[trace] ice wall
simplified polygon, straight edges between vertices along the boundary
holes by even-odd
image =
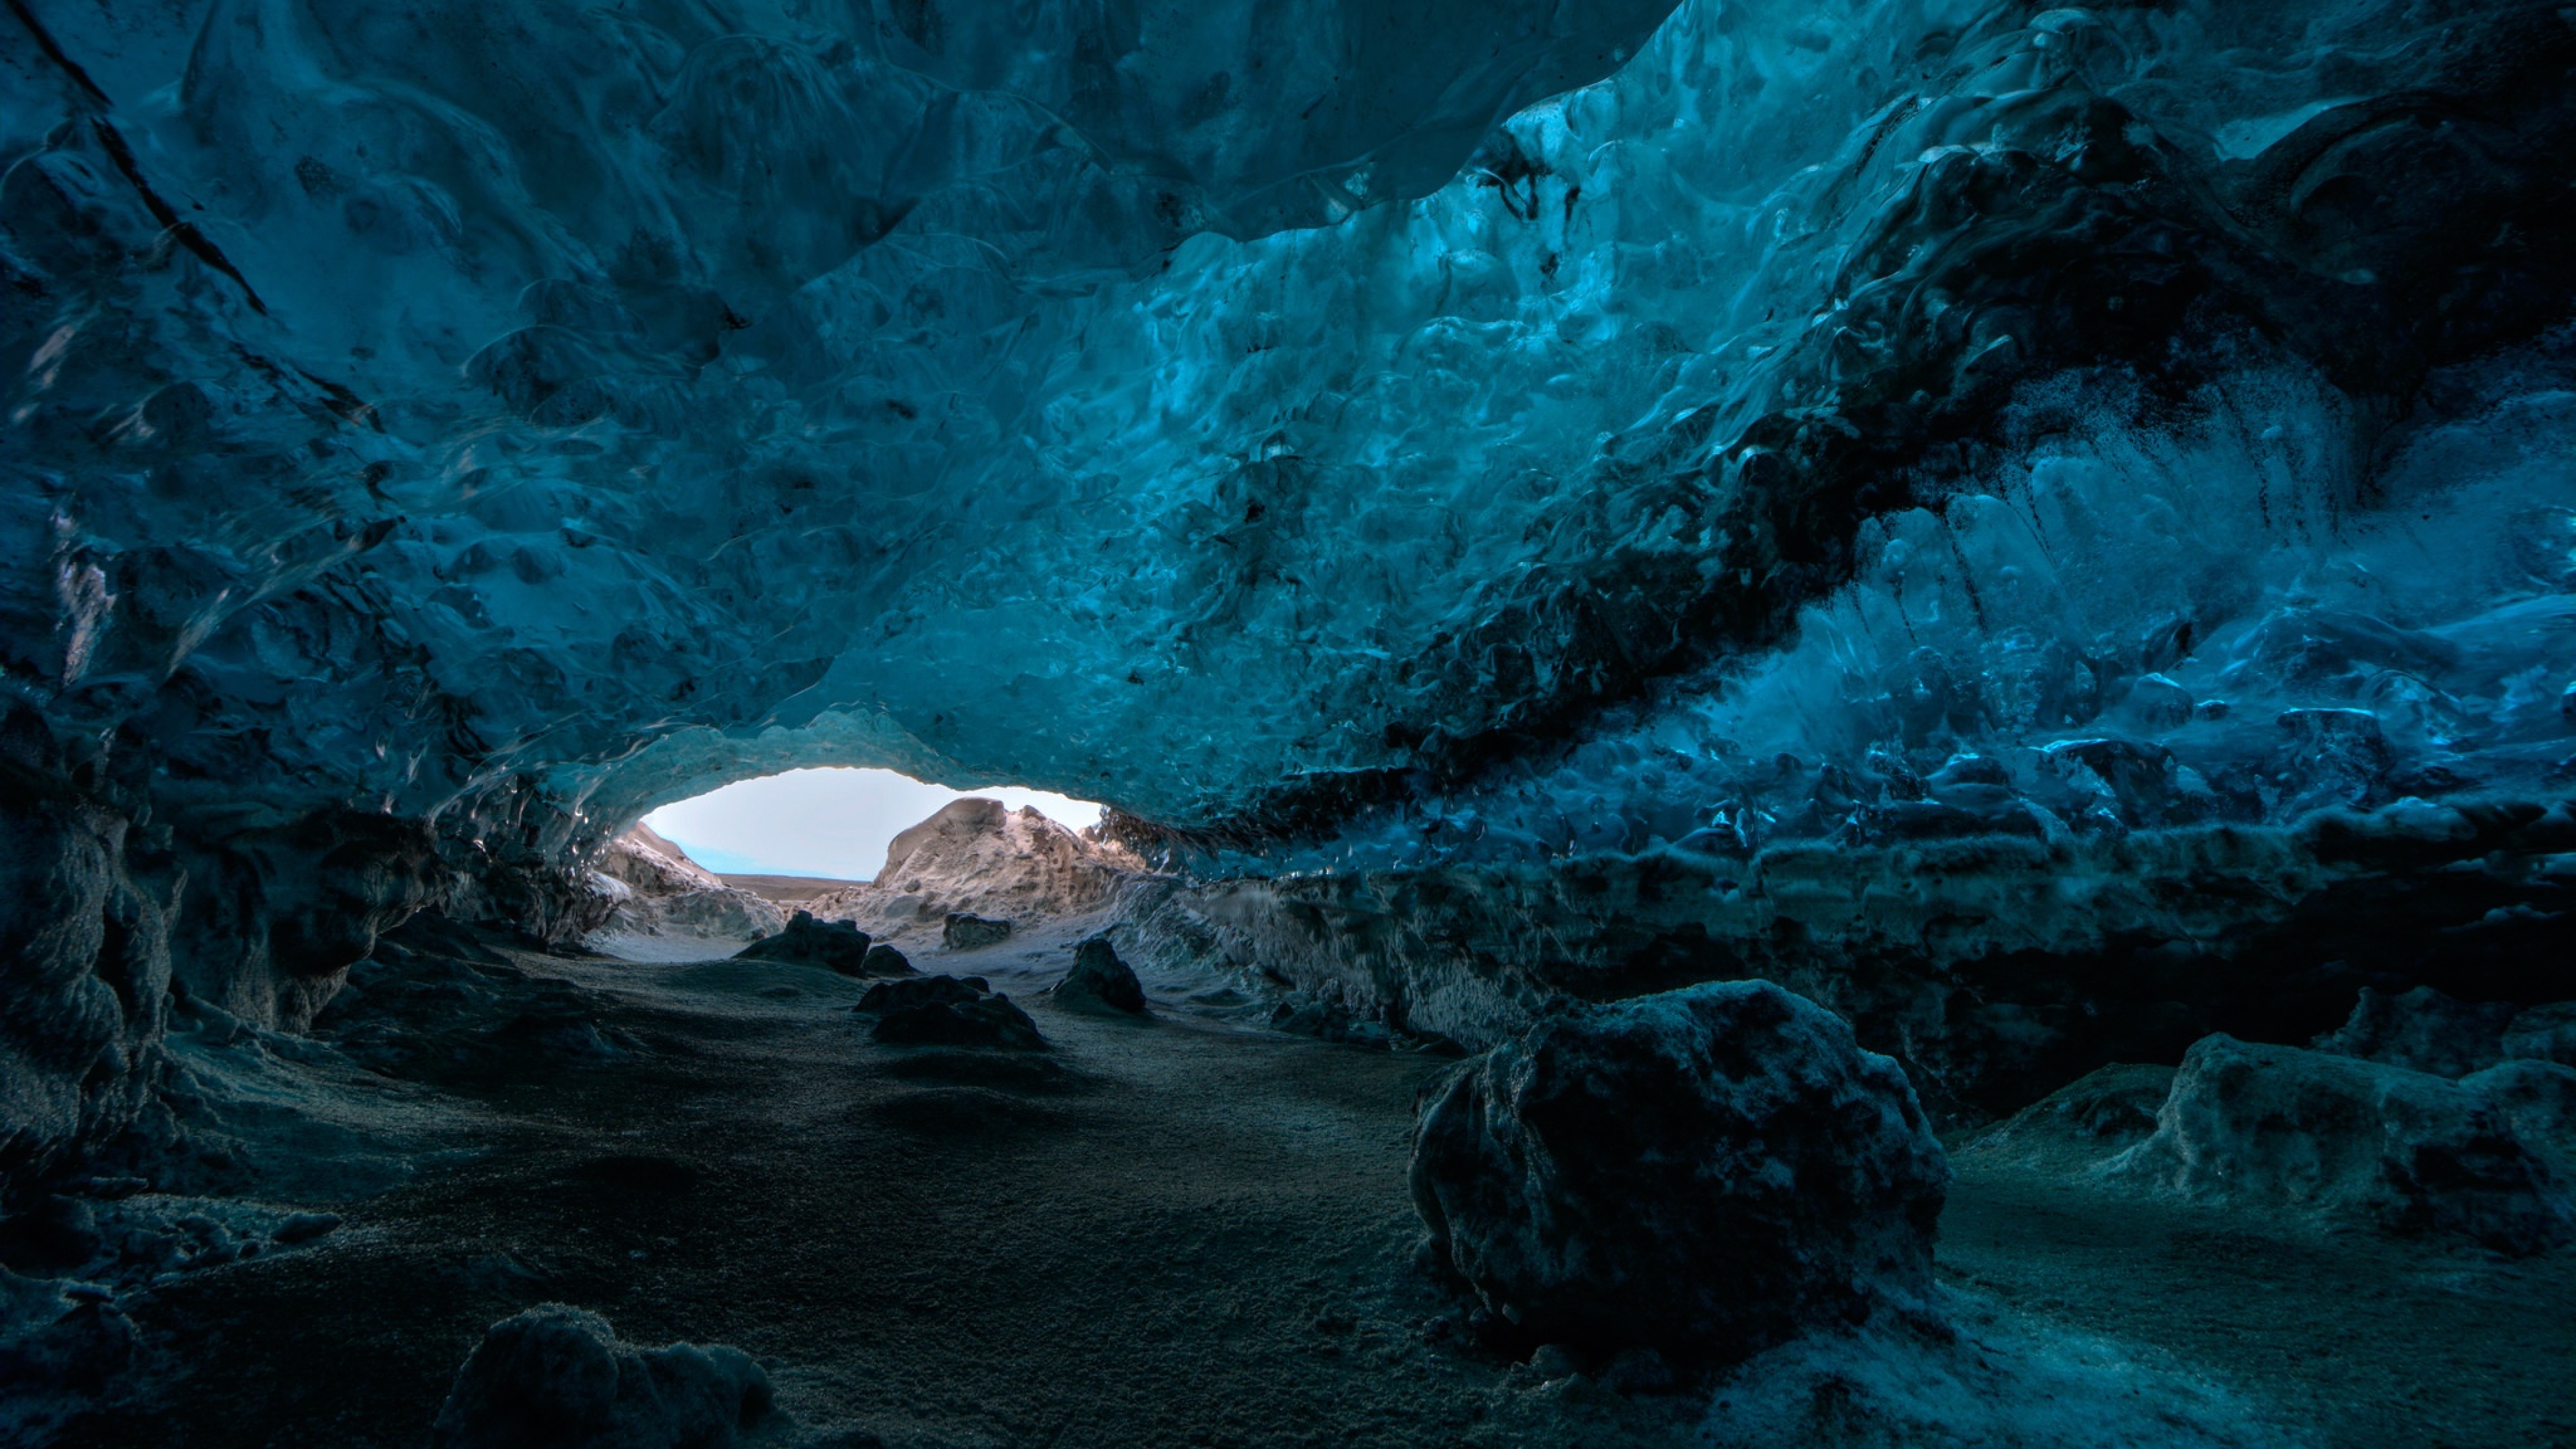
[[[1993,831],[2053,839],[2481,790],[2548,791],[2567,749],[2568,387],[2576,24],[2561,5],[2330,0],[2061,8],[1922,0],[1385,6],[1371,3],[370,5],[261,0],[100,7],[32,0],[0,18],[0,656],[28,771],[110,811],[175,880],[182,983],[319,979],[417,900],[463,889],[503,915],[561,916],[564,855],[669,798],[796,764],[882,764],[960,784],[1007,778],[1115,803],[1188,858],[1223,868],[1378,865]]]

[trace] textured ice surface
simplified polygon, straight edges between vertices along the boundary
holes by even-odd
[[[1054,786],[1176,827],[1328,822],[1370,797],[1434,802],[1433,814],[1363,820],[1328,859],[1362,865],[1447,848],[1523,855],[1785,829],[1882,746],[1891,806],[1959,747],[2000,764],[1932,803],[2046,832],[2201,813],[2254,814],[2542,772],[2566,753],[2576,416],[2561,365],[2538,353],[2422,376],[2564,315],[2569,20],[2556,6],[2333,1],[2080,10],[1961,3],[1389,6],[1301,4],[374,7],[246,1],[147,8],[35,5],[6,29],[5,635],[9,685],[65,728],[157,746],[164,812],[216,833],[308,803],[453,813],[494,851],[593,835],[721,779],[825,761]]]

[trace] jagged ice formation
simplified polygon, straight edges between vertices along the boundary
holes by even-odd
[[[15,851],[47,885],[8,902],[5,1168],[42,1162],[128,1117],[151,1055],[161,981],[291,1026],[385,927],[428,902],[568,935],[598,924],[577,861],[655,804],[791,765],[877,764],[962,783],[1009,778],[1115,803],[1128,839],[1182,864],[1351,898],[1383,872],[1466,872],[1464,898],[1568,861],[1669,861],[1722,902],[1781,849],[1856,846],[2005,839],[2040,854],[1984,880],[2050,880],[2106,859],[2142,886],[2100,920],[2014,925],[2030,890],[1982,888],[2011,950],[2072,955],[2276,922],[2346,878],[2469,859],[2504,873],[2418,922],[2545,920],[2563,890],[2576,621],[2576,362],[2569,337],[2576,22],[2553,3],[1800,4],[1008,6],[967,2],[362,7],[259,0],[105,8],[27,2],[2,20],[0,643]],[[2417,809],[2400,819],[2394,858],[2319,855],[2314,812]],[[2194,863],[2212,832],[2253,832],[2269,886],[2230,894]],[[1932,943],[1940,961],[1993,957],[1984,924]],[[1402,1003],[1403,969],[1354,978]]]

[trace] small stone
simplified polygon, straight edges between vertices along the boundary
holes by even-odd
[[[1008,938],[1012,930],[1012,923],[1006,920],[990,919],[964,912],[951,912],[946,917],[943,932],[943,945],[949,950],[973,950],[998,944]]]
[[[1140,982],[1104,935],[1085,939],[1076,949],[1074,965],[1065,978],[1050,990],[1052,999],[1060,1005],[1141,1015],[1148,1009]]]
[[[289,1215],[278,1223],[270,1232],[270,1237],[278,1243],[292,1245],[308,1242],[338,1230],[343,1220],[338,1215],[325,1212],[298,1212]]]
[[[871,977],[905,976],[915,974],[915,969],[901,951],[889,944],[879,943],[870,946],[862,963],[861,974]]]

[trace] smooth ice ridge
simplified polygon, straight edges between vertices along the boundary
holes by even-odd
[[[722,780],[823,762],[1058,788],[1221,846],[1351,827],[1312,861],[1370,863],[1463,831],[1519,855],[1771,830],[1828,783],[1757,794],[1731,757],[1856,770],[1877,745],[1926,776],[1961,749],[1999,752],[2013,788],[2073,828],[2122,767],[2044,757],[2051,744],[2115,733],[2173,749],[2168,792],[2270,817],[2316,790],[2219,778],[2350,719],[2278,724],[2285,709],[2370,709],[2394,770],[2534,770],[2568,729],[2546,661],[2563,626],[2568,491],[2555,363],[2490,364],[2424,404],[2426,370],[2527,339],[2566,310],[2565,188],[2528,159],[2566,153],[2576,32],[2556,7],[2339,3],[2089,10],[1937,3],[1548,6],[1175,5],[1146,11],[928,3],[636,14],[484,5],[391,9],[244,1],[126,16],[40,5],[7,29],[7,679],[66,733],[149,758],[162,820],[214,841],[327,806],[440,819],[459,858],[549,857]],[[1392,824],[1350,814],[1389,799],[1429,805]]]

